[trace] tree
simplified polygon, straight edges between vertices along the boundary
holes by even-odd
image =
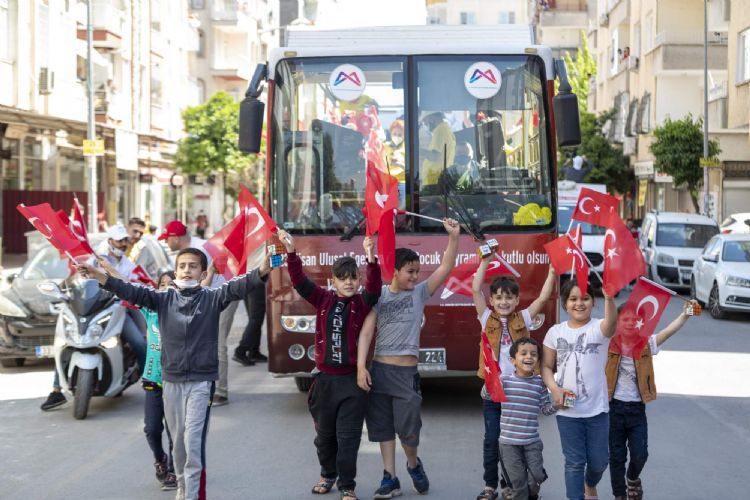
[[[572,91],[578,97],[579,107],[582,113],[587,112],[587,101],[590,90],[590,77],[597,75],[597,68],[596,61],[590,53],[585,32],[581,30],[580,35],[581,45],[577,48],[575,61],[571,58],[570,53],[566,51],[563,58],[565,63]]]
[[[245,171],[257,165],[257,155],[246,156],[238,150],[239,120],[239,104],[226,92],[218,91],[206,103],[185,109],[182,114],[187,136],[179,141],[175,164],[186,174],[208,174],[219,171],[224,174],[226,192],[235,197],[239,191],[239,180]],[[237,186],[232,182],[237,179]]]
[[[620,149],[613,147],[607,140],[602,131],[603,124],[615,113],[611,111],[597,116],[591,113],[581,112],[581,130],[582,140],[581,144],[577,149],[578,154],[585,155],[592,164],[593,168],[586,178],[586,182],[605,184],[609,192],[616,193],[623,193],[630,192],[632,185],[632,178],[630,174],[628,161]]]
[[[703,171],[699,163],[703,155],[703,142],[702,119],[693,120],[692,115],[688,114],[685,118],[678,120],[667,119],[663,124],[653,130],[654,139],[650,147],[655,159],[654,164],[655,169],[673,177],[675,186],[685,185],[691,197],[695,211],[699,213],[698,194],[703,181]],[[709,157],[714,158],[721,152],[718,142],[714,140],[709,140]]]

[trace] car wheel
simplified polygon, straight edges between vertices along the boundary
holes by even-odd
[[[297,387],[300,392],[306,392],[310,389],[313,379],[309,377],[295,377],[295,383]]]
[[[5,358],[0,360],[0,365],[5,368],[11,368],[20,367],[24,366],[26,359],[24,358]]]
[[[716,319],[722,319],[726,317],[726,311],[720,306],[720,302],[718,286],[715,282],[710,293],[708,301],[708,305],[709,311],[712,317]]]
[[[695,300],[702,306],[706,305],[705,304],[697,298],[697,293],[695,283],[695,277],[693,276],[691,277],[690,294],[690,298],[691,300]]]

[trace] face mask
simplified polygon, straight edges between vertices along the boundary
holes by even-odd
[[[122,257],[124,255],[124,251],[120,249],[116,248],[111,245],[110,246],[110,251],[112,255],[118,258]]]
[[[180,289],[189,289],[194,288],[199,286],[199,282],[196,280],[186,280],[176,279],[172,282]]]

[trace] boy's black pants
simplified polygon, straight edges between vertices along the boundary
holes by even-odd
[[[315,378],[308,395],[308,407],[314,421],[316,432],[315,444],[321,469],[321,476],[327,478],[338,478],[337,485],[339,489],[355,488],[356,466],[366,408],[367,393],[357,386],[356,373],[341,375],[335,375],[320,373]]]

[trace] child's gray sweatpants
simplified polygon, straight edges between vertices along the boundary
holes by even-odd
[[[174,467],[178,482],[178,490],[184,493],[185,500],[202,500],[206,498],[205,458],[205,446],[208,430],[210,407],[215,385],[214,381],[192,382],[165,382],[163,389],[164,410],[168,429],[174,441],[173,454]]]

